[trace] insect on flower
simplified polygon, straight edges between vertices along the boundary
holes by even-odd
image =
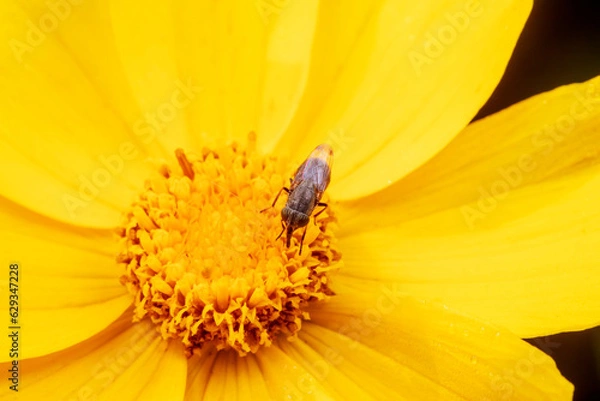
[[[276,239],[279,239],[286,231],[286,247],[290,247],[292,234],[297,228],[306,227],[301,238],[299,255],[302,251],[302,247],[310,217],[316,207],[324,207],[314,215],[316,224],[316,217],[324,211],[328,205],[320,200],[329,183],[333,158],[333,148],[327,144],[321,144],[314,149],[296,171],[294,175],[290,180],[290,188],[282,187],[277,194],[270,208],[265,208],[262,212],[274,207],[283,190],[288,194],[287,202],[281,212],[282,231]]]

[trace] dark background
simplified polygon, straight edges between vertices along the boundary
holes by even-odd
[[[565,84],[585,81],[600,74],[600,0],[537,0],[502,80],[488,102],[481,110],[476,119],[489,115],[535,94],[546,91]],[[533,344],[551,344],[552,348],[540,347],[543,351],[547,351],[556,362],[558,367],[564,376],[575,385],[575,401],[600,401],[600,327],[581,332],[565,333],[530,341]],[[600,275],[600,259],[597,266]]]

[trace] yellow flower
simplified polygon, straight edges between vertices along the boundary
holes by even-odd
[[[4,47],[0,54],[1,185],[2,249],[6,264],[1,305],[11,336],[2,336],[2,370],[7,376],[0,397],[26,399],[210,400],[215,399],[519,399],[571,399],[572,389],[548,356],[518,338],[588,328],[600,323],[600,277],[597,273],[600,183],[599,149],[600,80],[568,86],[535,97],[467,127],[499,80],[532,4],[526,1],[375,2],[257,1],[240,2],[143,2],[42,0],[29,2],[4,1],[0,7]],[[260,214],[312,149],[327,141],[336,151],[332,179],[325,196],[329,209],[309,224],[301,256],[298,229],[289,250],[278,236],[281,204]]]

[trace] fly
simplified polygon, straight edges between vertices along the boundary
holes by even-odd
[[[314,216],[316,223],[316,217],[326,210],[328,205],[320,201],[329,183],[333,158],[333,148],[327,144],[321,144],[314,149],[303,163],[299,166],[290,182],[290,187],[281,187],[271,206],[274,207],[283,190],[288,194],[287,202],[281,212],[282,231],[275,240],[279,239],[286,231],[286,247],[290,247],[293,232],[300,228],[305,227],[301,238],[299,254],[301,254],[303,243],[311,216],[316,207],[323,207]]]

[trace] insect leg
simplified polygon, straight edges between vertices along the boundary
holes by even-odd
[[[305,228],[305,229],[301,238],[300,245],[299,255],[301,255],[303,244],[304,239],[306,234],[308,225]]]
[[[282,235],[286,228],[283,221],[281,221],[282,229],[282,230],[275,240],[277,241]]]
[[[317,206],[323,207],[323,208],[313,215],[314,219],[314,223],[316,226],[316,218],[323,212],[327,209],[328,205],[327,203],[326,203],[321,202],[317,203]]]
[[[286,187],[282,187],[277,194],[271,206],[261,210],[260,213],[262,213],[274,207],[282,191],[284,191],[289,194],[290,192],[290,190]]]

